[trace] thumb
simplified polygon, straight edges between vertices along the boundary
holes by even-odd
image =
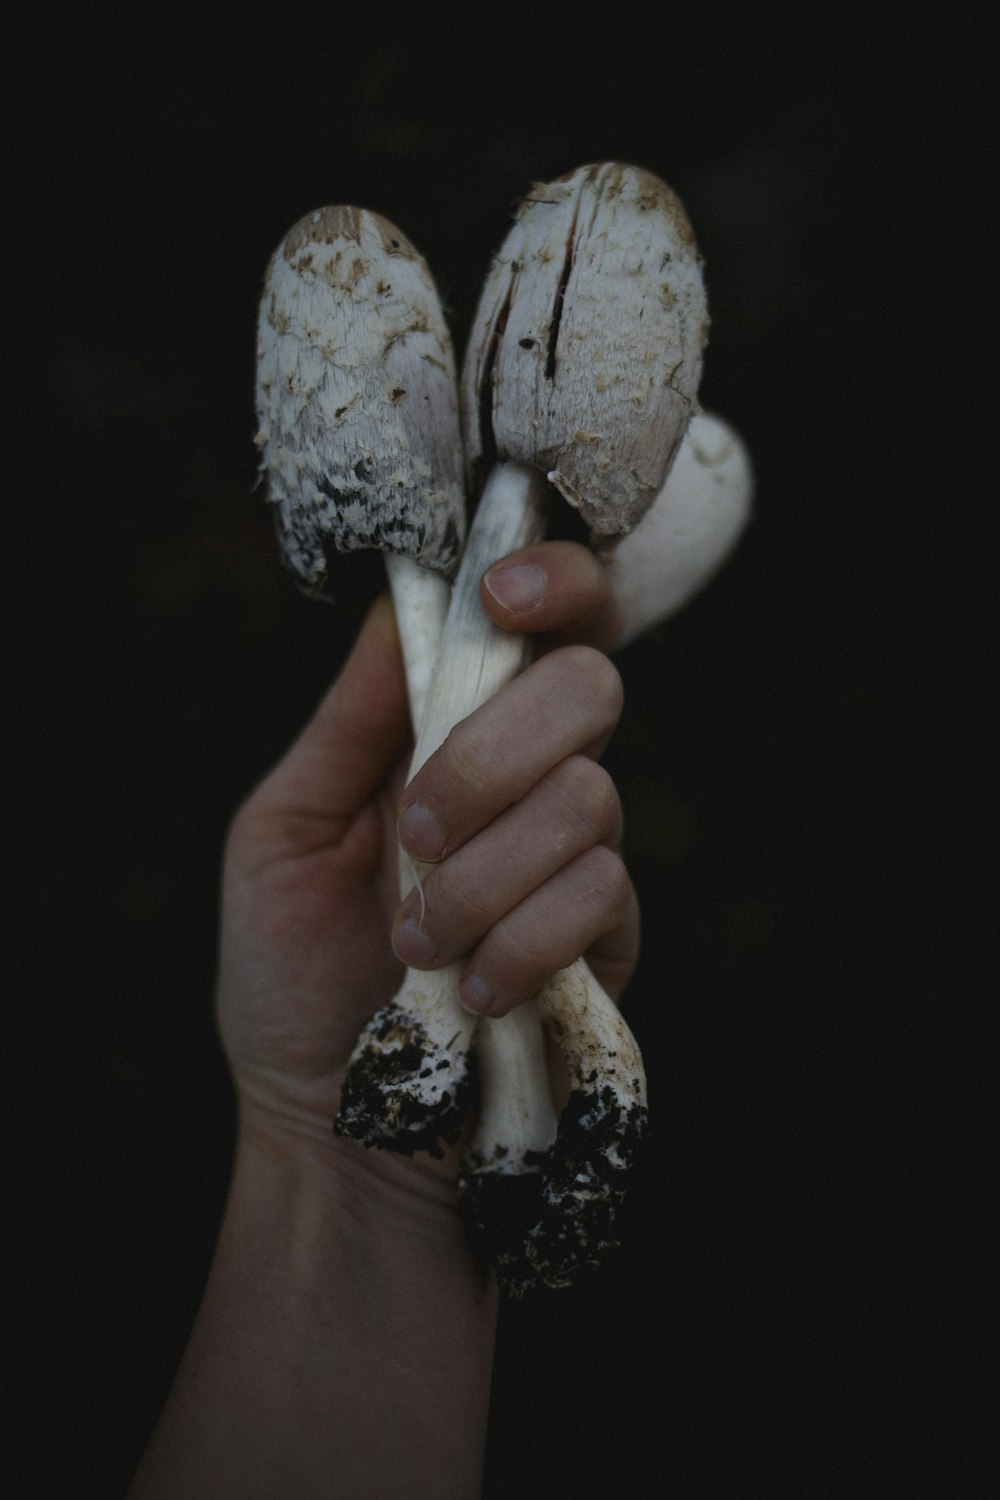
[[[318,832],[323,845],[338,842],[353,819],[396,764],[410,738],[410,723],[400,645],[390,596],[384,593],[374,603],[338,676],[293,744],[251,797],[256,814],[281,819],[281,842],[298,846],[287,852],[302,852],[299,846],[316,848]]]

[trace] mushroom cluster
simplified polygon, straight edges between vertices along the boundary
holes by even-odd
[[[484,283],[459,389],[443,314],[427,267],[403,235],[380,216],[355,208],[321,209],[293,226],[269,265],[261,304],[258,347],[258,438],[284,560],[308,591],[323,594],[330,552],[373,546],[383,551],[399,621],[415,735],[412,776],[460,721],[524,668],[529,644],[492,625],[479,603],[479,579],[498,558],[542,538],[559,496],[578,512],[606,566],[623,622],[621,644],[681,606],[731,551],[747,519],[753,480],[744,447],[731,428],[698,412],[697,392],[708,321],[698,253],[684,210],[667,185],[635,166],[587,166],[530,192]],[[471,1242],[515,1297],[534,1285],[566,1286],[581,1268],[601,1264],[614,1241],[614,1218],[646,1120],[646,1083],[639,1047],[614,1004],[581,959],[508,1016],[478,1022],[458,1004],[459,964],[427,972],[408,969],[398,994],[362,1028],[350,1060],[335,1131],[371,1147],[436,1154],[456,1139],[474,1102],[478,1117],[458,1183]],[[560,1109],[552,1102],[544,1034],[556,1043],[569,1069],[569,1097]],[[479,499],[466,537],[462,457],[467,487]],[[403,858],[402,895],[423,872]]]

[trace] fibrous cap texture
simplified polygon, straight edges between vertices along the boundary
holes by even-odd
[[[630,532],[662,486],[695,405],[709,321],[697,247],[683,206],[670,188],[653,174],[633,166],[607,163],[582,168],[530,192],[491,268],[478,305],[463,376],[462,401],[468,459],[474,474],[497,459],[531,463],[541,468],[598,537]]]
[[[447,576],[454,570],[464,537],[462,454],[453,352],[437,294],[426,264],[404,235],[378,214],[351,207],[331,207],[308,214],[290,230],[268,265],[259,312],[256,392],[262,460],[284,560],[309,591],[321,593],[326,581],[328,552],[375,548],[405,556]]]

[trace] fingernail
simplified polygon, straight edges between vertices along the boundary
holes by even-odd
[[[414,802],[404,809],[397,822],[397,835],[400,841],[412,855],[427,861],[439,858],[444,850],[445,838],[430,810],[420,802]]]
[[[392,945],[397,957],[403,962],[415,967],[431,966],[437,958],[436,943],[421,929],[416,918],[408,917],[394,927],[392,934]]]
[[[488,1013],[496,998],[495,993],[477,974],[470,974],[462,980],[459,989],[459,998],[462,1005],[466,1010],[478,1015]]]
[[[546,575],[540,568],[529,564],[516,564],[491,568],[484,576],[484,584],[491,597],[506,610],[515,614],[525,612],[536,606],[543,599],[546,583]]]

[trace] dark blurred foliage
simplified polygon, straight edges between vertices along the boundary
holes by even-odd
[[[965,1387],[982,1318],[981,1141],[965,1109],[979,1087],[965,1072],[986,988],[982,861],[996,839],[995,772],[984,743],[990,499],[996,469],[983,382],[976,152],[985,127],[984,40],[948,24],[821,10],[802,16],[667,5],[590,14],[516,5],[466,21],[444,6],[223,15],[90,7],[16,31],[9,52],[19,124],[7,218],[12,299],[9,507],[16,793],[11,806],[11,1154],[28,1167],[7,1224],[25,1259],[18,1275],[18,1383],[49,1433],[11,1494],[78,1497],[120,1494],[157,1415],[197,1305],[228,1176],[233,1104],[211,1021],[218,855],[229,813],[301,723],[344,655],[376,573],[359,569],[333,610],[307,604],[280,571],[254,468],[252,393],[254,309],[265,262],[290,222],[323,201],[359,201],[394,218],[431,261],[461,348],[481,276],[525,185],[594,158],[633,159],[665,176],[685,199],[705,256],[714,323],[702,399],[745,433],[758,468],[758,515],[731,567],[687,611],[621,657],[629,708],[607,762],[622,786],[647,942],[628,1004],[651,1074],[654,1135],[626,1214],[620,1259],[589,1286],[508,1312],[502,1325],[487,1494],[592,1497],[663,1490],[681,1497],[982,1494]]]

